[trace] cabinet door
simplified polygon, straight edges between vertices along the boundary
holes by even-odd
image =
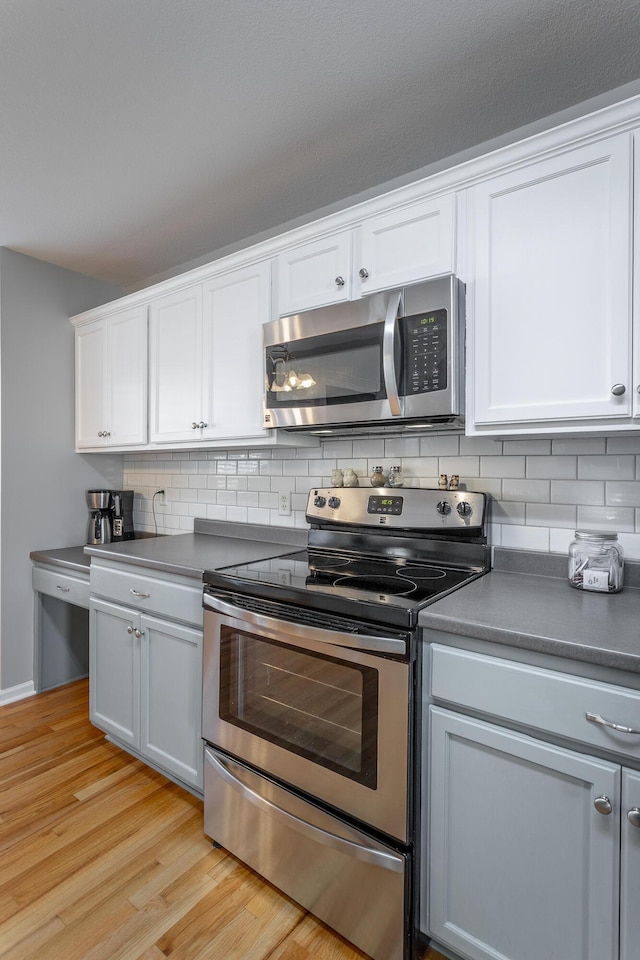
[[[278,315],[285,316],[301,311],[349,300],[352,294],[352,231],[348,231],[297,246],[285,251],[278,256],[277,261],[278,291]]]
[[[429,934],[472,960],[540,960],[543,956],[570,960],[616,960],[618,947],[619,835],[620,767],[434,707],[430,708],[431,742],[429,829]],[[609,797],[613,813],[604,816],[593,807],[598,796]]]
[[[203,350],[205,360],[204,373],[204,418],[208,425],[202,432],[204,439],[234,439],[264,437],[268,434],[262,427],[263,413],[263,361],[262,324],[270,318],[270,263],[263,263],[216,277],[204,284],[204,317]]]
[[[620,960],[636,960],[640,955],[640,913],[638,909],[638,892],[640,888],[640,827],[637,820],[640,815],[640,772],[623,769],[622,774],[621,833],[621,859]]]
[[[109,436],[107,441],[108,445],[119,446],[147,443],[147,306],[142,306],[108,318],[107,333],[106,425]]]
[[[134,633],[138,623],[138,615],[114,604],[91,598],[90,605],[90,631],[89,654],[90,686],[90,719],[96,726],[132,747],[137,747],[139,743],[139,722],[140,704],[139,700],[140,672],[139,640]]]
[[[472,420],[478,425],[547,423],[581,419],[630,417],[632,400],[631,359],[631,138],[625,134],[539,162],[479,185],[471,195],[475,228],[474,315],[468,329],[471,339],[469,396],[473,398]]]
[[[200,438],[200,430],[196,425],[203,420],[202,405],[202,293],[200,285],[159,298],[151,303],[149,317],[150,442],[192,441]]]
[[[356,273],[355,280],[360,296],[401,285],[413,283],[454,271],[454,196],[449,196],[418,202],[365,221],[360,228],[360,251],[355,263]]]
[[[143,615],[141,619],[142,662],[141,707],[141,753],[152,761],[184,781],[202,790],[203,786],[203,743],[201,738],[202,632]]]
[[[105,445],[108,440],[103,435],[106,430],[105,390],[106,372],[106,324],[103,319],[75,328],[75,439],[76,449],[93,448]]]

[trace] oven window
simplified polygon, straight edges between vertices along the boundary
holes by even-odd
[[[220,717],[224,720],[288,750],[374,789],[377,783],[377,742],[378,672],[373,668],[298,649],[276,641],[266,640],[223,625],[221,629],[220,662]]]
[[[266,349],[267,406],[297,407],[321,406],[386,399],[386,391],[384,383],[382,350],[384,323],[375,323],[361,328],[308,338],[294,343],[271,346]]]

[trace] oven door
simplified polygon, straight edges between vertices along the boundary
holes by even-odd
[[[407,843],[411,663],[384,656],[395,653],[407,656],[406,638],[365,636],[291,622],[233,606],[227,600],[205,592],[203,686],[203,738],[215,746],[323,802],[399,840]]]

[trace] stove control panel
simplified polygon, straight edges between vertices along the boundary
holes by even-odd
[[[419,531],[442,532],[465,529],[477,531],[483,529],[487,518],[487,495],[464,490],[446,491],[434,489],[408,488],[384,490],[361,487],[355,488],[329,488],[313,488],[309,494],[306,515],[307,520],[316,527],[324,524],[386,527]]]

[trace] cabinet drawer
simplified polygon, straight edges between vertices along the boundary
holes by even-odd
[[[181,582],[183,578],[167,579],[148,576],[142,573],[132,572],[130,568],[122,571],[91,564],[91,593],[124,604],[130,608],[146,612],[152,612],[169,618],[202,627],[203,618],[202,603],[202,588],[198,580],[192,584]]]
[[[40,568],[34,567],[32,573],[32,582],[34,591],[56,597],[66,602],[88,609],[89,605],[89,580]]]
[[[431,694],[434,700],[464,707],[513,722],[640,760],[640,734],[620,732],[586,718],[587,713],[596,715],[609,722],[640,731],[640,692],[623,687],[441,645],[433,644],[431,648]]]

